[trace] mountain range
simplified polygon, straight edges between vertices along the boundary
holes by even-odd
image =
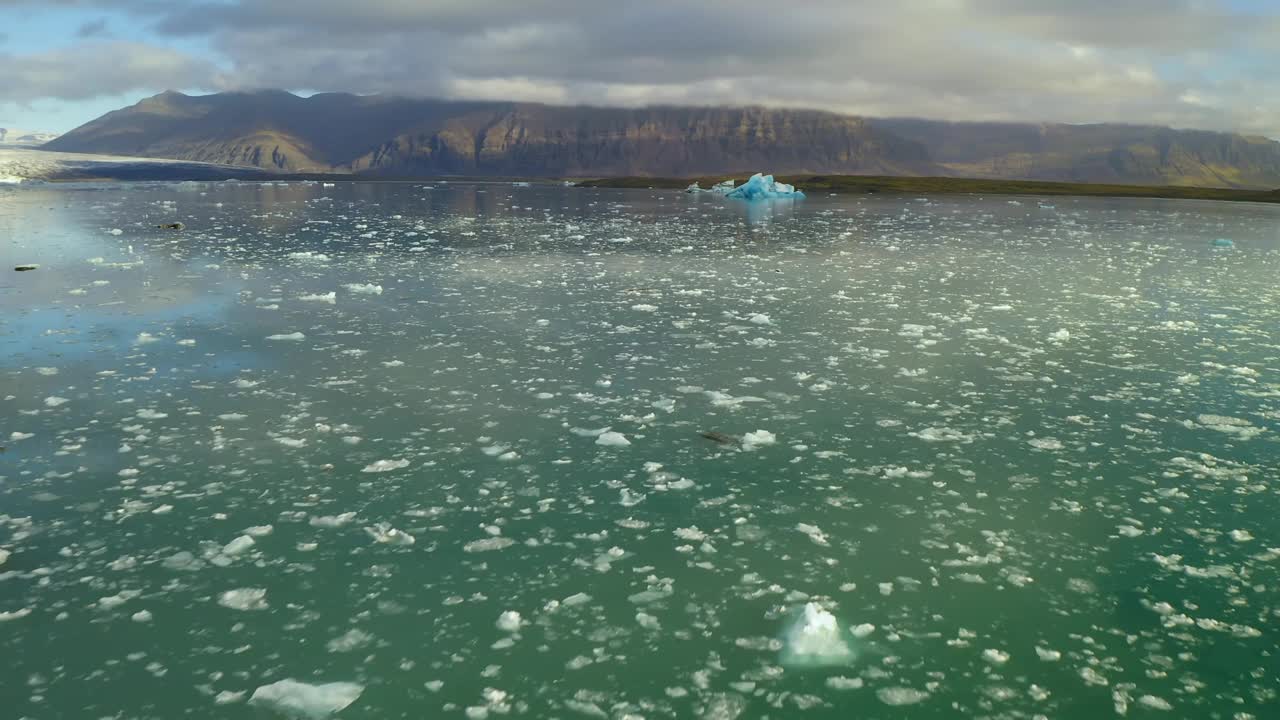
[[[107,114],[43,145],[50,150],[199,161],[298,173],[329,172],[405,177],[447,175],[557,177],[738,175],[762,170],[773,173],[935,176],[1249,188],[1280,188],[1280,143],[1262,137],[1151,126],[1100,124],[959,123],[913,119],[876,119],[818,111],[751,107],[679,107],[613,108],[484,101],[460,101],[335,93],[300,97],[282,90],[191,96],[169,91]]]

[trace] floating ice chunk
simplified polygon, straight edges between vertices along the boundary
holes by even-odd
[[[783,199],[804,199],[804,194],[788,184],[776,182],[773,176],[758,173],[749,178],[747,182],[726,193],[726,197],[747,200]]]
[[[587,603],[591,601],[592,597],[585,593],[576,593],[565,598],[560,604],[566,607],[571,607]]]
[[[150,420],[155,420],[164,419],[168,417],[167,413],[160,412],[153,409],[148,408],[140,410],[135,413],[139,419]]]
[[[741,441],[741,446],[744,451],[752,451],[760,447],[776,444],[776,436],[772,433],[768,431],[758,430],[744,434]]]
[[[1172,710],[1173,706],[1167,701],[1159,697],[1150,695],[1144,695],[1138,698],[1139,704],[1143,706],[1151,709],[1167,711]]]
[[[796,527],[797,530],[809,536],[814,543],[821,546],[828,546],[829,542],[826,535],[821,529],[816,526],[803,523],[799,523]]]
[[[231,609],[245,611],[263,610],[268,607],[265,597],[267,590],[260,588],[239,588],[221,593],[218,598],[218,604]]]
[[[826,684],[828,688],[835,690],[853,690],[862,688],[865,681],[861,678],[850,678],[842,676],[833,676],[826,679]]]
[[[336,304],[336,292],[332,291],[328,293],[318,294],[311,294],[303,295],[298,298],[300,301],[317,302],[321,302],[331,304]]]
[[[1254,540],[1254,536],[1250,532],[1239,529],[1234,529],[1229,534],[1232,540],[1236,542],[1248,542]]]
[[[314,527],[325,528],[336,528],[344,526],[348,524],[356,518],[356,512],[348,512],[333,516],[323,516],[313,517],[309,520],[309,524]]]
[[[759,325],[773,325],[769,315],[760,313],[756,313],[749,317],[749,322]]]
[[[466,543],[463,547],[463,551],[469,553],[484,552],[502,550],[515,544],[514,540],[504,537],[492,537],[486,539],[473,541]]]
[[[595,444],[608,447],[622,447],[631,445],[631,443],[623,434],[610,431],[601,433],[597,438]]]
[[[812,667],[846,664],[853,659],[854,653],[844,640],[839,623],[835,616],[815,603],[805,604],[799,615],[783,635],[782,661],[785,666]]]
[[[10,441],[15,442],[24,440],[29,439],[35,436],[33,433],[26,433],[22,432],[14,431],[9,436]]]
[[[1265,428],[1255,427],[1249,421],[1238,418],[1208,414],[1202,414],[1197,417],[1197,421],[1206,428],[1227,434],[1235,435],[1242,440],[1249,440],[1264,432]]]
[[[308,251],[303,252],[297,252],[289,253],[288,258],[295,260],[318,262],[327,262],[331,258],[323,253],[319,253]]]
[[[299,448],[304,447],[308,442],[304,439],[300,439],[285,437],[278,437],[274,440],[280,444],[292,448]]]
[[[313,685],[289,679],[258,687],[250,697],[249,704],[266,708],[286,716],[308,720],[318,720],[332,715],[346,708],[359,698],[364,688],[359,683],[339,682]]]
[[[372,526],[365,527],[365,531],[376,541],[380,543],[403,546],[413,545],[416,541],[414,536],[392,527],[387,523],[378,523]]]
[[[326,646],[329,652],[334,653],[348,652],[359,649],[368,645],[373,639],[372,635],[361,630],[353,628],[344,634],[329,641]]]
[[[10,551],[0,548],[0,566],[3,566],[7,561],[11,555]]]
[[[305,340],[306,336],[301,332],[296,331],[292,333],[271,335],[266,337],[267,340],[276,341],[300,341]]]
[[[973,441],[973,436],[965,434],[952,428],[944,427],[930,427],[918,432],[907,433],[911,435],[927,442],[958,442],[966,444]]]
[[[1028,441],[1028,444],[1038,449],[1047,450],[1059,450],[1064,448],[1063,444],[1058,440],[1054,438],[1034,438]]]
[[[885,687],[877,691],[877,696],[883,703],[893,706],[899,706],[916,704],[926,700],[929,696],[928,692],[910,688],[900,687]]]
[[[650,304],[636,304],[631,307],[632,311],[643,312],[656,312],[658,309],[658,307]]]
[[[519,612],[509,610],[502,612],[496,623],[496,627],[505,632],[513,633],[518,632],[524,622]]]
[[[234,557],[246,551],[256,544],[252,536],[246,535],[241,535],[230,542],[223,548],[222,553],[224,555]]]
[[[150,622],[153,620],[153,616],[151,612],[146,610],[141,610],[131,614],[131,620],[135,622],[142,623]]]
[[[244,533],[249,536],[254,537],[263,537],[272,534],[274,529],[272,525],[265,525],[261,526],[252,526],[245,529]]]
[[[55,408],[69,402],[69,399],[56,396],[49,396],[44,399],[44,404],[48,407]]]
[[[108,230],[108,234],[115,236],[119,236],[123,234],[123,230],[116,228]]]
[[[22,609],[11,611],[0,612],[0,622],[6,622],[21,619],[31,614],[32,610],[31,608],[22,608]]]
[[[1048,337],[1049,341],[1059,344],[1063,343],[1069,340],[1071,336],[1069,331],[1065,329],[1059,329],[1058,331],[1051,333]]]
[[[707,538],[706,534],[695,526],[685,528],[678,528],[672,532],[680,539],[692,542],[702,542]]]
[[[875,631],[876,627],[874,624],[864,623],[853,627],[850,631],[853,636],[857,638],[864,638],[870,635]]]
[[[1048,649],[1037,646],[1035,649],[1036,653],[1040,660],[1048,662],[1055,662],[1060,660],[1062,656],[1061,652],[1056,650]]]
[[[242,701],[246,693],[245,691],[220,691],[215,697],[213,702],[217,705],[224,705],[236,703]]]
[[[995,665],[1002,665],[1006,663],[1010,657],[1008,653],[995,649],[985,649],[982,654],[983,659],[988,662]]]
[[[382,285],[370,284],[349,283],[343,286],[352,293],[360,294],[375,295],[380,295],[384,292]]]
[[[146,332],[140,332],[136,337],[134,342],[139,345],[148,344],[156,342],[160,339],[155,336]]]
[[[409,460],[399,459],[401,460],[378,460],[364,467],[360,472],[367,473],[376,473],[387,472],[405,468],[411,464]]]
[[[43,376],[56,376],[59,372],[58,368],[52,367],[38,367],[34,369],[36,373]]]

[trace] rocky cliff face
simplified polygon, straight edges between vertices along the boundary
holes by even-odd
[[[499,102],[462,102],[339,94],[302,98],[280,91],[195,96],[168,92],[106,115],[47,144],[47,149],[216,162],[294,172],[349,172],[402,176],[458,175],[575,177],[628,175],[677,177],[762,171],[795,174],[953,175],[994,178],[1261,187],[1280,187],[1280,143],[1230,134],[1112,125],[1081,126],[877,120],[813,111],[757,108],[660,107],[633,109],[553,106]]]

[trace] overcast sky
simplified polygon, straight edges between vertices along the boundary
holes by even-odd
[[[1115,121],[1238,131],[1280,137],[1280,0],[780,0],[772,11],[766,3],[719,0],[0,0],[0,126],[60,132],[167,88],[189,92],[278,87],[300,92],[337,91],[620,105],[667,103],[784,105],[817,108],[874,116],[918,116],[954,120]]]

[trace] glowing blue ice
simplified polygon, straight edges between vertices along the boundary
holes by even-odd
[[[803,193],[791,185],[774,181],[773,175],[764,175],[757,173],[750,178],[747,182],[727,193],[725,197],[748,200],[783,199],[801,199],[805,197]]]

